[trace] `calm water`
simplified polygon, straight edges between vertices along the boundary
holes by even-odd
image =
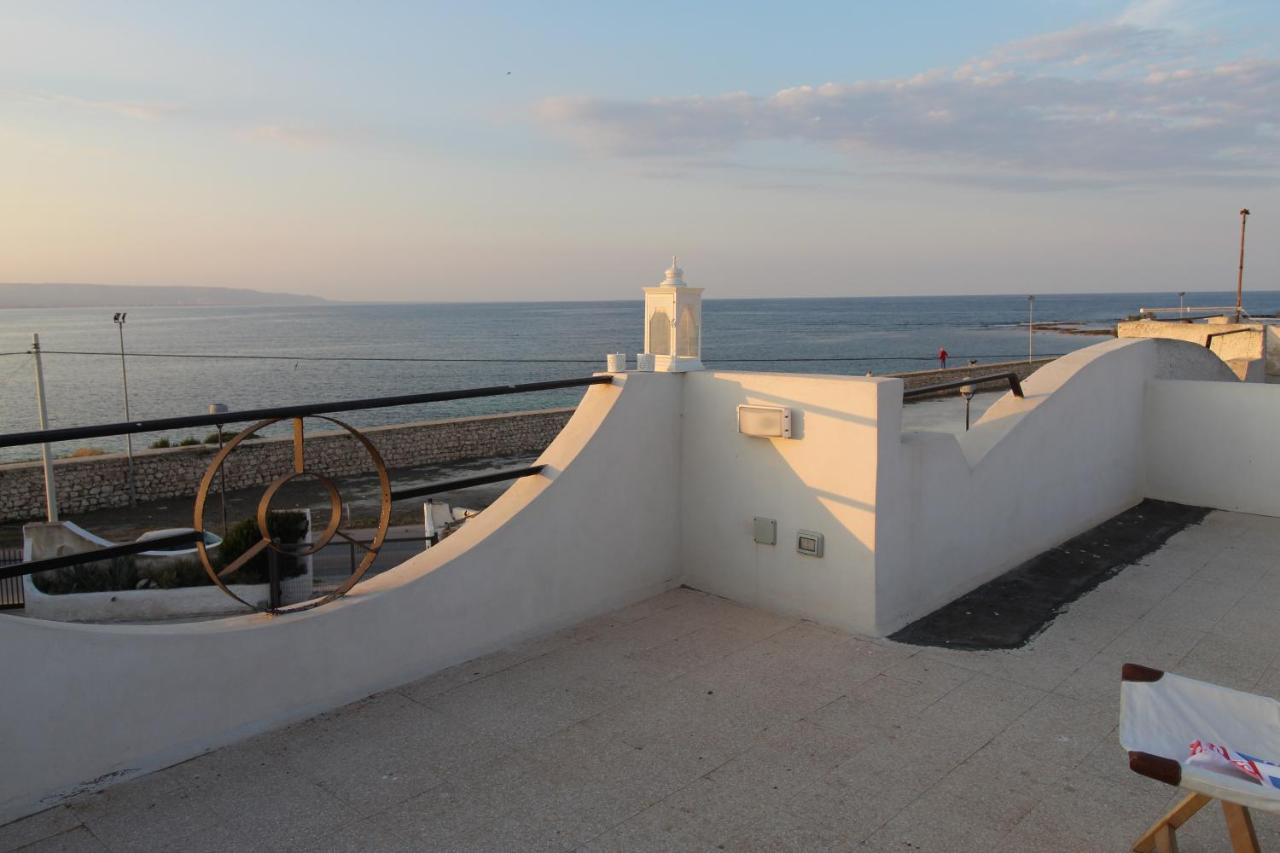
[[[127,350],[139,353],[283,355],[298,359],[285,361],[129,357],[130,415],[140,418],[206,413],[209,402],[224,402],[233,409],[449,389],[585,375],[602,367],[606,351],[638,352],[642,344],[642,304],[638,302],[482,304],[344,305],[267,308],[130,308],[125,332]],[[1025,296],[756,300],[708,300],[704,306],[704,361],[719,368],[854,374],[929,368],[938,347],[946,347],[954,362],[1025,357],[1027,348]],[[120,367],[118,357],[49,354],[44,358],[51,425],[66,426],[123,420]],[[119,351],[111,311],[102,309],[0,310],[0,352],[28,350],[32,332],[39,332],[44,350]],[[1037,295],[1035,320],[1110,324],[1143,306],[1178,304],[1176,294]],[[341,414],[356,426],[570,404],[581,394],[570,391]],[[0,356],[0,433],[37,427],[30,356]],[[412,363],[305,360],[305,356],[512,359],[506,363]],[[1036,332],[1037,353],[1062,353],[1097,342],[1099,338]],[[1254,292],[1247,296],[1246,309],[1257,315],[1280,310],[1280,293]],[[1234,302],[1234,293],[1189,293],[1188,304],[1223,305]],[[123,440],[101,439],[89,443],[108,450],[123,449]],[[33,450],[0,451],[0,459],[31,458]],[[537,362],[533,359],[583,359],[581,363]],[[168,434],[172,440],[206,431]],[[135,439],[135,448],[149,444],[149,436]]]

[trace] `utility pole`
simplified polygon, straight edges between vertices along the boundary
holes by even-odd
[[[1028,295],[1029,315],[1029,339],[1028,362],[1033,362],[1034,345],[1033,347],[1034,323],[1034,295]]]
[[[1237,291],[1236,314],[1235,319],[1238,324],[1241,320],[1242,314],[1242,289],[1244,262],[1245,244],[1245,231],[1247,218],[1251,212],[1246,208],[1240,210],[1241,222],[1241,231]]]
[[[41,443],[41,459],[43,468],[46,497],[47,520],[51,523],[58,522],[58,509],[55,478],[48,443]],[[43,431],[48,429],[47,409],[40,346],[38,334],[33,333],[32,351],[34,355],[36,390],[40,429]]]
[[[118,312],[113,316],[113,321],[118,327],[119,333],[125,421],[131,420],[129,406],[127,379],[127,372],[123,333],[127,312]],[[129,494],[129,503],[131,507],[136,504],[136,492],[134,480],[134,471],[132,443],[131,434],[126,433],[127,462],[127,478]]]

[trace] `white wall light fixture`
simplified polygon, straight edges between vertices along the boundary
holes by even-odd
[[[792,438],[792,414],[789,408],[781,407],[750,405],[738,405],[737,410],[738,433],[754,437],[785,438]]]

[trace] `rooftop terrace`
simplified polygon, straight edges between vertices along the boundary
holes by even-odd
[[[591,850],[893,850],[1122,851],[1177,798],[1176,790],[1130,773],[1116,736],[1120,663],[1134,661],[1249,691],[1280,693],[1273,621],[1280,593],[1280,518],[1217,511],[1079,600],[1022,650],[977,652],[911,646],[854,636],[683,588],[449,669],[427,678],[0,827],[0,848],[37,851],[166,850]],[[1183,852],[1225,848],[1221,814],[1207,810],[1179,832]],[[1254,816],[1264,848],[1280,841],[1280,821],[1261,812]]]

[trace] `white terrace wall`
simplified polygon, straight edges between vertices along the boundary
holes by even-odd
[[[684,377],[683,476],[680,485],[683,555],[687,584],[742,602],[858,631],[869,631],[874,627],[876,536],[876,484],[878,452],[878,411],[887,404],[900,409],[901,379],[728,372],[696,372]],[[780,405],[793,410],[793,439],[750,438],[737,432],[736,408],[739,404]],[[823,533],[826,551],[821,559],[799,554],[795,546],[799,529]],[[777,520],[777,545],[755,544],[752,523],[756,515]]]
[[[12,617],[0,617],[0,757],[0,824],[83,787],[160,768],[209,749],[422,676],[516,641],[655,594],[679,582],[678,517],[680,376],[636,373],[590,389],[565,429],[542,455],[545,474],[516,481],[492,506],[441,544],[362,584],[354,594],[323,608],[279,618],[254,615],[198,623],[140,626],[67,624]]]
[[[966,434],[904,433],[899,443],[883,442],[877,490],[876,634],[888,634],[1035,555],[1132,506],[1147,495],[1144,448],[1149,430],[1149,411],[1143,399],[1148,382],[1168,376],[1211,379],[1211,387],[1240,387],[1224,364],[1201,347],[1176,341],[1131,339],[1104,342],[1062,357],[1024,381],[1025,400],[1007,394]],[[890,410],[881,407],[881,430],[889,431]]]
[[[361,430],[376,446],[389,468],[448,463],[479,458],[538,454],[561,430],[574,410],[565,408],[365,428]],[[56,460],[54,465],[60,509],[65,515],[128,505],[127,462],[124,453]],[[139,501],[192,496],[216,451],[216,445],[135,450],[135,484]],[[238,447],[224,468],[229,490],[264,484],[292,466],[292,439],[270,438],[245,443]],[[0,521],[25,520],[44,515],[43,470],[39,462],[0,464]],[[307,437],[308,469],[333,476],[344,476],[372,471],[367,453],[347,433],[319,430]],[[324,421],[308,421],[309,428]]]
[[[1277,427],[1280,422],[1280,386],[1189,381],[1155,381],[1148,383],[1144,399],[1148,427],[1145,451],[1147,492],[1150,497],[1196,505],[1280,517],[1280,452],[1277,447]]]

